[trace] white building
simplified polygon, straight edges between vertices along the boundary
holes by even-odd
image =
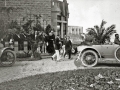
[[[71,37],[70,38],[73,44],[79,44],[83,41],[82,37],[83,31],[83,27],[77,26],[68,26],[68,30],[67,35]]]
[[[83,33],[83,27],[77,26],[68,26],[68,30],[67,34],[69,35],[70,34],[78,35]]]

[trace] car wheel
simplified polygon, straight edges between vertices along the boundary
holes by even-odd
[[[98,57],[97,53],[92,50],[86,50],[88,51],[84,51],[81,56],[81,61],[83,65],[88,67],[92,67],[96,65],[98,61]]]
[[[2,54],[0,62],[1,67],[2,66],[7,66],[5,67],[10,66],[11,66],[15,63],[16,59],[16,56],[14,52],[10,50],[5,50]]]
[[[116,49],[115,54],[115,58],[120,62],[120,47]]]

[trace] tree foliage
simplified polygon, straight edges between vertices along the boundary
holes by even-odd
[[[35,24],[37,25],[33,27],[34,31],[44,31],[44,28],[40,25],[42,24]]]
[[[99,44],[103,44],[105,41],[105,39],[110,39],[111,35],[114,35],[112,34],[116,33],[115,26],[114,24],[106,28],[104,26],[107,22],[103,20],[102,21],[102,22],[100,26],[96,25],[95,24],[94,28],[88,28],[87,31],[87,35],[90,35],[94,37]]]

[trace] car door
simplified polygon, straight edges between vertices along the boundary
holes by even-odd
[[[100,50],[103,57],[108,58],[113,58],[114,56],[114,52],[115,50],[114,45],[101,45],[101,50]]]

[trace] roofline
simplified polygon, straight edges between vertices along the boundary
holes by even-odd
[[[70,27],[84,27],[82,26],[67,26]]]

